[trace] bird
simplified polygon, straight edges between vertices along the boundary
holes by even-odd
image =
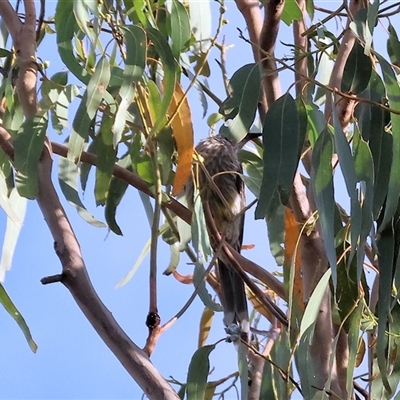
[[[202,203],[208,205],[215,226],[225,241],[237,252],[241,251],[244,227],[245,187],[242,177],[243,169],[238,157],[239,146],[233,143],[228,139],[218,134],[207,138],[199,142],[195,149],[203,165],[198,165],[194,168],[192,176],[186,186],[185,191],[189,207],[193,212],[194,206],[194,179],[198,187]],[[223,255],[218,254],[216,263],[217,273],[220,285],[220,298],[224,314],[223,321],[226,327],[238,326],[245,335],[248,330],[249,318],[247,300],[244,282],[236,270]],[[214,241],[210,235],[212,248],[215,253],[219,244]]]

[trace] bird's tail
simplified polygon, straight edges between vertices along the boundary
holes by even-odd
[[[246,293],[245,290],[245,286],[243,280],[236,271],[226,265],[219,258],[218,263],[219,280],[221,287],[221,300],[224,311],[224,324],[229,328],[232,324],[236,324],[240,326],[243,333],[248,334],[249,332],[249,318]]]

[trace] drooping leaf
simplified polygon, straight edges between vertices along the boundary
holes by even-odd
[[[105,227],[106,225],[102,222],[98,220],[86,209],[79,196],[77,186],[77,181],[79,173],[78,167],[73,163],[66,158],[59,158],[59,181],[60,187],[65,197],[70,204],[75,207],[79,215],[87,222],[92,225],[96,227]]]
[[[364,248],[365,241],[372,227],[373,221],[373,209],[374,187],[374,167],[372,155],[369,146],[362,138],[357,129],[356,128],[353,138],[353,151],[357,180],[359,182],[360,182],[358,190],[359,199],[361,207],[361,225],[359,239],[359,250]],[[357,280],[359,283],[363,266],[363,260],[360,260],[357,270]]]
[[[324,130],[320,135],[315,145],[312,158],[312,182],[314,187],[316,203],[321,227],[322,237],[324,241],[327,257],[331,267],[332,273],[332,278],[335,291],[336,289],[337,276],[336,271],[336,253],[334,241],[335,236],[334,227],[334,216],[335,210],[333,180],[333,172],[331,163],[333,152],[333,146],[330,131]]]
[[[292,21],[301,20],[303,16],[298,4],[297,1],[293,0],[286,0],[284,3],[284,7],[281,18],[286,24],[287,25],[289,26],[294,22]]]
[[[72,124],[73,129],[68,144],[68,158],[70,161],[74,161],[80,157],[84,144],[87,140],[92,122],[96,115],[98,108],[102,101],[110,79],[110,67],[108,61],[105,57],[102,57],[96,66],[95,71],[89,82],[86,90],[80,103]]]
[[[59,55],[69,71],[73,73],[79,80],[86,84],[89,83],[90,75],[81,65],[77,60],[73,52],[72,41],[77,30],[79,29],[73,12],[74,2],[66,1],[57,2],[55,17],[55,21],[57,36],[57,43]]]
[[[367,29],[368,35],[366,36],[365,47],[365,51],[364,49],[365,54],[369,56],[370,54],[375,26],[377,25],[377,19],[380,2],[379,0],[373,0],[372,4],[368,4],[367,11]]]
[[[177,65],[176,63],[170,47],[168,43],[161,33],[157,30],[150,27],[147,31],[148,37],[151,41],[163,64],[163,87],[164,91],[160,111],[157,120],[154,121],[154,125],[152,131],[157,134],[163,126],[166,114],[174,93],[177,70]]]
[[[204,346],[209,335],[209,334],[213,320],[214,315],[214,311],[206,307],[205,307],[201,316],[200,323],[200,327],[198,341],[198,348],[200,348]]]
[[[315,104],[309,101],[306,102],[307,120],[307,137],[310,142],[311,147],[314,148],[315,143],[320,133],[325,129],[326,125],[325,118],[323,114]]]
[[[380,226],[381,232],[394,214],[397,208],[400,194],[400,157],[393,157],[390,175],[385,211],[383,220]],[[389,105],[393,109],[399,109],[400,88],[393,70],[388,62],[381,56],[377,52],[375,54],[380,63],[383,75],[383,78],[386,89]],[[391,119],[393,143],[392,151],[395,155],[400,154],[400,115],[391,112]]]
[[[17,173],[16,178],[17,188],[20,195],[29,199],[35,199],[38,193],[39,162],[43,149],[46,133],[48,123],[46,114],[39,114],[31,118],[27,118],[23,124],[20,132],[19,132],[15,141],[15,151],[14,160]]]
[[[400,67],[400,43],[398,39],[397,34],[393,26],[394,25],[389,24],[388,30],[390,34],[388,38],[387,44],[387,48],[388,54],[392,63],[398,67]]]
[[[116,159],[116,152],[112,142],[112,132],[111,130],[112,120],[104,113],[99,135],[95,138],[97,142],[96,147],[97,156],[95,188],[95,195],[96,205],[105,205],[108,194],[113,169]]]
[[[188,2],[190,18],[190,26],[196,40],[195,44],[193,46],[195,53],[205,53],[209,48],[211,44],[212,30],[212,16],[211,9],[209,1],[192,1]]]
[[[234,73],[229,83],[229,97],[224,101],[219,110],[219,113],[225,116],[225,120],[230,120],[227,125],[220,126],[220,134],[238,143],[245,137],[253,123],[257,109],[260,89],[260,73],[258,64],[247,64]]]
[[[197,293],[199,297],[205,306],[215,312],[219,312],[223,311],[223,308],[213,300],[210,294],[207,289],[204,279],[206,270],[201,262],[196,262],[193,275],[193,286],[197,289]]]
[[[179,83],[176,83],[174,93],[169,108],[169,115],[173,114],[181,102],[181,105],[175,117],[170,124],[172,128],[178,155],[177,166],[173,184],[172,196],[177,196],[183,189],[189,178],[191,172],[192,158],[193,157],[194,135],[190,109],[189,104],[182,88]]]
[[[105,219],[110,230],[118,235],[122,235],[122,231],[116,221],[116,212],[117,208],[121,201],[128,187],[128,183],[127,182],[115,177],[112,177],[110,183],[107,199],[105,207]],[[125,156],[118,161],[118,165],[124,168],[131,168],[131,160],[129,156]]]
[[[311,356],[310,346],[312,342],[314,334],[315,323],[307,328],[303,333],[300,338],[297,352],[295,353],[296,363],[297,369],[299,374],[302,390],[302,394],[305,399],[313,399],[317,392],[317,387],[319,387],[316,383],[316,377],[315,364]]]
[[[6,229],[4,235],[4,239],[1,253],[0,268],[0,283],[4,282],[5,276],[6,271],[10,270],[15,249],[19,235],[25,216],[27,200],[19,195],[17,190],[13,189],[10,194],[9,199],[10,204],[15,214],[18,218],[18,221],[14,221],[9,217],[7,217]]]
[[[372,63],[370,57],[364,54],[364,48],[357,42],[355,42],[354,46],[346,62],[343,74],[343,77],[341,85],[341,89],[343,92],[347,92],[358,95],[365,90],[370,80],[371,73],[372,69]]]
[[[135,88],[134,83],[138,82],[142,77],[144,71],[146,59],[146,33],[140,26],[126,26],[121,28],[125,34],[124,39],[126,46],[126,56],[124,60],[125,66],[123,70],[122,82],[119,90],[120,100],[114,123],[112,127],[112,131],[114,134],[113,144],[115,148],[119,142],[120,142],[126,121],[126,115],[129,105],[131,104],[135,94]]]
[[[194,190],[194,211],[192,215],[192,222],[191,226],[192,234],[192,241],[197,255],[201,257],[201,261],[206,261],[211,254],[211,247],[205,219],[203,207],[199,191],[195,185]]]
[[[353,383],[354,370],[356,366],[358,352],[359,350],[359,337],[361,317],[362,317],[363,305],[361,301],[360,301],[357,307],[354,311],[349,319],[348,343],[349,353],[346,378],[346,388],[349,394],[353,391],[354,381]]]
[[[382,230],[377,240],[377,244],[379,253],[379,265],[380,269],[379,284],[379,300],[377,305],[378,327],[378,335],[376,347],[377,357],[377,361],[383,384],[387,391],[391,393],[388,377],[387,352],[386,347],[387,342],[386,335],[387,326],[390,312],[392,287],[393,275],[392,275],[394,259],[394,230],[393,223],[389,222]]]
[[[11,317],[15,320],[22,331],[32,351],[35,353],[37,349],[37,345],[34,341],[30,332],[30,330],[21,314],[20,313],[13,303],[11,299],[2,285],[0,283],[0,302]]]
[[[315,324],[320,313],[320,305],[326,290],[328,286],[329,280],[332,274],[332,270],[331,268],[327,270],[319,281],[312,294],[308,302],[301,322],[300,329],[300,339],[305,334],[307,330]]]
[[[73,2],[73,11],[75,18],[76,22],[77,22],[80,29],[84,32],[85,32],[86,36],[90,38],[91,36],[91,32],[89,28],[89,26],[91,23],[88,11],[85,5],[83,0],[76,0]]]
[[[207,384],[207,380],[210,369],[209,354],[215,349],[215,345],[210,345],[199,348],[192,357],[189,367],[187,381],[187,400],[204,400],[205,393]]]
[[[361,132],[364,139],[364,130],[368,129],[369,147],[372,155],[374,168],[374,182],[373,213],[374,219],[377,219],[382,206],[385,200],[388,189],[392,159],[393,138],[391,134],[385,131],[386,120],[385,111],[376,105],[371,105],[370,114],[361,125]],[[385,95],[385,89],[382,80],[374,70],[371,75],[370,86],[370,99],[375,102],[381,103]]]
[[[285,94],[272,104],[265,117],[263,128],[263,137],[264,147],[263,160],[264,164],[263,173],[263,179],[261,188],[259,201],[255,213],[256,219],[260,219],[266,216],[269,218],[275,213],[278,198],[284,206],[288,201],[299,159],[299,140],[300,136],[298,115],[295,101],[290,94]]]
[[[144,259],[149,252],[151,247],[151,238],[149,238],[147,242],[145,244],[139,255],[132,268],[126,276],[117,284],[117,288],[119,288],[123,286],[130,281],[142,263]]]
[[[243,178],[246,185],[253,194],[259,199],[261,185],[262,181],[263,168],[263,164],[262,159],[259,155],[247,150],[242,149],[238,153],[238,157],[241,163],[246,174]]]
[[[172,0],[171,13],[171,32],[172,46],[171,46],[174,57],[178,60],[181,53],[185,52],[188,49],[191,36],[191,31],[188,13],[184,5],[180,1],[176,0]]]

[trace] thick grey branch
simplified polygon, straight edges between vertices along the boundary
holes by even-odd
[[[262,58],[260,52],[260,36],[262,29],[262,16],[260,8],[259,0],[236,0],[236,4],[238,9],[242,14],[249,32],[249,37],[252,44],[252,48],[254,59],[258,64]],[[266,96],[263,86],[260,94],[259,111],[260,117],[262,121],[267,111],[266,104],[267,106]]]
[[[177,395],[170,385],[164,379],[151,362],[148,356],[136,345],[131,340],[117,323],[110,312],[100,300],[91,283],[83,260],[78,242],[52,183],[51,176],[51,167],[52,161],[50,152],[47,147],[42,156],[40,168],[39,195],[37,199],[39,205],[55,241],[55,249],[63,267],[63,277],[62,282],[70,291],[79,306],[96,331],[114,354],[150,399],[178,399]]]
[[[0,3],[0,15],[4,22],[13,39],[17,36],[19,32],[22,28],[22,23],[18,17],[16,12],[11,5],[8,0],[2,0]]]
[[[295,67],[296,71],[295,75],[296,85],[296,94],[299,95],[302,93],[305,82],[304,76],[308,76],[307,65],[307,59],[304,55],[308,50],[308,41],[307,37],[302,34],[306,31],[306,0],[297,0],[297,3],[303,15],[302,19],[298,21],[297,20],[293,22],[293,31],[294,37],[296,62]]]
[[[279,26],[284,6],[284,0],[269,0],[264,7],[265,12],[264,21],[260,39],[261,55],[263,68],[265,73],[264,80],[264,88],[267,97],[268,107],[278,98],[281,96],[281,88],[276,64],[274,57],[275,46],[279,30]]]

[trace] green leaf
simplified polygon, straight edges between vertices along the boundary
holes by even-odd
[[[223,125],[220,129],[220,134],[228,138],[232,139],[237,143],[245,137],[253,123],[256,113],[259,99],[260,85],[260,73],[258,64],[247,64],[235,72],[229,83],[229,97],[220,105],[219,113],[225,116],[225,120],[230,120],[228,126]]]
[[[123,73],[123,77],[119,93],[121,100],[115,117],[115,121],[112,127],[112,130],[114,134],[114,146],[115,148],[121,139],[125,125],[126,115],[128,108],[132,102],[135,94],[135,88],[134,84],[140,81],[144,71],[146,60],[146,33],[140,26],[127,26],[121,28],[125,33],[124,38],[126,46],[126,58],[124,59],[125,65]]]
[[[284,7],[281,18],[286,24],[286,25],[290,26],[291,25],[293,21],[301,20],[303,16],[301,11],[298,5],[296,0],[286,0],[284,3]]]
[[[263,126],[263,139],[264,147],[263,160],[264,164],[263,173],[263,179],[261,187],[259,201],[256,208],[255,215],[256,219],[260,219],[265,217],[269,218],[273,216],[280,201],[284,206],[288,201],[299,159],[299,142],[300,138],[298,114],[296,104],[294,100],[290,94],[285,94],[273,103],[265,116],[265,120]]]
[[[112,177],[110,184],[106,203],[105,212],[105,218],[108,226],[111,231],[118,235],[123,235],[121,230],[115,219],[117,207],[122,199],[122,198],[125,193],[128,186],[128,183],[116,177]]]
[[[219,312],[223,311],[223,308],[213,300],[210,294],[207,289],[205,282],[205,275],[206,271],[202,262],[196,262],[195,265],[193,275],[193,282],[194,286],[197,290],[197,294],[204,305],[215,312]]]
[[[380,230],[381,232],[394,214],[397,208],[400,194],[400,157],[395,156],[392,160],[385,211],[383,220],[380,226]],[[388,100],[390,108],[399,109],[400,88],[393,70],[388,62],[381,56],[377,53],[375,53],[378,60],[379,60],[387,93]],[[393,143],[392,153],[395,155],[400,154],[400,115],[391,113],[391,119]]]
[[[374,168],[372,155],[368,145],[363,139],[356,128],[353,138],[353,150],[357,181],[360,182],[358,192],[358,196],[361,200],[361,212],[362,218],[360,236],[360,247],[364,247],[364,242],[370,231],[372,226],[373,220],[372,210],[373,206],[374,186]],[[360,277],[361,270],[359,270],[357,276]]]
[[[20,195],[27,198],[32,199],[36,198],[38,191],[39,162],[43,149],[48,123],[46,114],[42,114],[26,119],[22,126],[21,131],[19,132],[15,141],[15,155],[14,157],[15,167],[17,171],[16,180],[17,188]]]
[[[147,34],[160,58],[162,62],[164,74],[163,83],[163,87],[164,89],[162,103],[160,112],[152,130],[153,133],[158,133],[164,124],[165,116],[166,115],[174,93],[177,74],[177,65],[176,63],[170,47],[168,43],[161,33],[155,29],[149,27]]]
[[[253,194],[259,199],[261,185],[262,181],[263,171],[263,165],[262,158],[258,155],[251,151],[243,150],[243,149],[238,152],[238,157],[243,167],[243,169],[247,175],[243,176],[243,179],[246,185]]]
[[[316,378],[317,374],[315,363],[311,355],[310,346],[312,342],[314,334],[315,323],[307,328],[303,333],[300,338],[297,352],[295,354],[296,364],[300,379],[302,390],[302,394],[304,399],[314,399],[314,396],[317,392],[317,387],[319,388]]]
[[[397,36],[396,32],[394,28],[390,23],[388,29],[388,30],[390,34],[388,38],[387,45],[387,51],[391,61],[391,63],[399,67],[400,67],[400,43]]]
[[[383,383],[387,391],[391,392],[390,386],[388,380],[386,343],[386,332],[390,311],[393,275],[392,275],[394,259],[394,232],[393,223],[391,222],[382,229],[379,225],[380,234],[377,240],[377,244],[379,256],[379,267],[380,271],[379,280],[379,300],[377,305],[378,327],[378,335],[376,347],[377,356],[377,360]]]
[[[128,187],[128,183],[127,182],[115,177],[112,177],[110,183],[106,204],[105,209],[105,218],[108,226],[111,231],[118,235],[122,235],[122,232],[115,219],[116,214],[116,210],[122,199]],[[131,160],[129,156],[127,156],[122,158],[118,161],[118,165],[124,168],[131,169]]]
[[[89,177],[90,172],[92,168],[92,165],[87,163],[80,163],[80,173],[79,175],[80,183],[83,193],[86,191],[87,182]],[[87,149],[87,152],[92,154],[97,155],[97,148],[96,150],[97,140],[92,140]]]
[[[375,27],[377,24],[377,20],[380,1],[381,0],[373,0],[372,4],[368,4],[367,11],[367,30],[369,34],[367,35],[365,45],[365,54],[369,56],[371,51],[371,47],[373,38],[373,34]]]
[[[72,2],[73,4],[73,11],[76,21],[77,22],[79,27],[86,35],[89,39],[91,36],[91,32],[88,26],[92,23],[91,22],[88,11],[85,5],[83,0],[76,0]]]
[[[310,142],[311,147],[314,148],[315,143],[317,140],[320,134],[326,127],[326,123],[324,115],[315,104],[310,101],[306,101],[307,123],[307,137]]]
[[[2,58],[12,56],[13,53],[8,50],[4,49],[5,48],[0,48],[0,58]]]
[[[74,2],[70,1],[59,1],[56,6],[55,21],[58,51],[62,60],[70,72],[71,72],[81,81],[86,84],[89,82],[90,76],[89,74],[79,63],[73,52],[72,40],[73,40],[75,33],[79,28],[78,27],[73,10],[74,6]]]
[[[172,0],[171,13],[171,26],[172,52],[175,58],[178,60],[181,53],[185,52],[188,48],[191,36],[191,32],[188,13],[184,5],[180,1],[176,0]]]
[[[345,181],[347,191],[351,201],[351,225],[350,229],[351,237],[351,251],[349,261],[350,262],[356,251],[359,243],[359,239],[361,232],[361,206],[358,200],[359,196],[358,195],[356,186],[357,184],[357,179],[354,160],[350,148],[349,144],[342,129],[336,112],[333,112],[334,128],[334,139],[342,173]]]
[[[59,162],[59,179],[60,187],[65,197],[70,204],[77,209],[78,214],[87,222],[92,225],[96,227],[104,227],[106,226],[103,222],[99,221],[91,214],[88,211],[83,204],[79,196],[77,188],[77,180],[79,173],[78,167],[67,159],[60,157]]]
[[[315,12],[314,5],[314,1],[312,0],[306,0],[306,7],[307,13],[308,13],[311,20],[313,20],[314,16],[314,10]]]
[[[87,89],[80,103],[72,125],[73,129],[68,144],[68,160],[73,161],[80,157],[84,144],[87,140],[92,122],[96,115],[98,108],[102,101],[110,79],[110,67],[106,58],[102,57],[96,66],[95,71],[88,84]]]
[[[328,269],[319,281],[312,294],[308,302],[301,322],[300,329],[300,339],[305,334],[307,330],[315,324],[320,313],[320,308],[321,302],[328,286],[329,280],[332,274],[332,269]]]
[[[15,306],[7,293],[2,285],[0,283],[0,302],[11,317],[15,320],[22,331],[33,353],[35,353],[37,349],[37,345],[34,341],[31,335],[29,328],[26,323],[24,319],[18,310]]]
[[[364,48],[357,42],[355,42],[354,46],[346,62],[344,69],[342,82],[341,89],[343,92],[347,92],[358,95],[364,91],[368,85],[371,75],[372,69],[372,65],[371,58],[364,54]]]
[[[6,271],[10,270],[15,249],[21,228],[25,217],[26,207],[27,202],[25,198],[21,197],[16,189],[13,189],[9,197],[9,202],[13,210],[18,218],[18,221],[15,221],[9,217],[7,217],[6,229],[4,234],[4,238],[1,255],[0,266],[0,282],[4,282],[5,275]]]
[[[127,275],[117,284],[117,288],[119,288],[123,286],[130,281],[142,263],[144,259],[149,252],[151,247],[151,238],[149,238],[139,255],[134,265]]]
[[[191,29],[196,41],[193,47],[193,51],[195,54],[199,54],[207,52],[211,44],[212,30],[212,14],[210,5],[210,1],[191,1],[188,2],[190,18],[190,25]]]
[[[346,376],[346,388],[348,393],[352,393],[353,391],[354,382],[353,379],[357,353],[358,349],[359,340],[360,324],[362,316],[363,308],[363,303],[360,301],[357,307],[353,312],[349,320],[348,343],[349,354],[348,359],[347,371]]]
[[[205,393],[207,385],[207,380],[210,369],[209,354],[215,349],[215,345],[207,345],[197,350],[192,357],[189,367],[187,381],[187,400],[204,400]]]
[[[376,220],[387,195],[390,175],[390,171],[392,160],[393,138],[391,134],[385,131],[385,121],[387,112],[372,104],[370,117],[366,120],[365,125],[369,127],[369,145],[373,160],[374,170],[374,187],[373,210],[374,219]],[[381,103],[385,95],[385,89],[382,80],[377,73],[373,70],[370,83],[370,100]]]
[[[95,188],[95,195],[96,205],[105,205],[108,194],[113,169],[116,159],[116,151],[112,143],[112,135],[111,128],[112,120],[108,115],[104,114],[99,136],[96,137],[97,162]]]
[[[335,236],[334,227],[334,219],[335,207],[334,196],[332,163],[333,148],[331,136],[328,130],[324,130],[319,137],[315,145],[312,158],[312,170],[311,177],[315,192],[315,198],[321,226],[321,231],[326,251],[327,257],[331,267],[332,273],[332,279],[335,292],[337,283],[336,262],[336,253],[334,240]]]

